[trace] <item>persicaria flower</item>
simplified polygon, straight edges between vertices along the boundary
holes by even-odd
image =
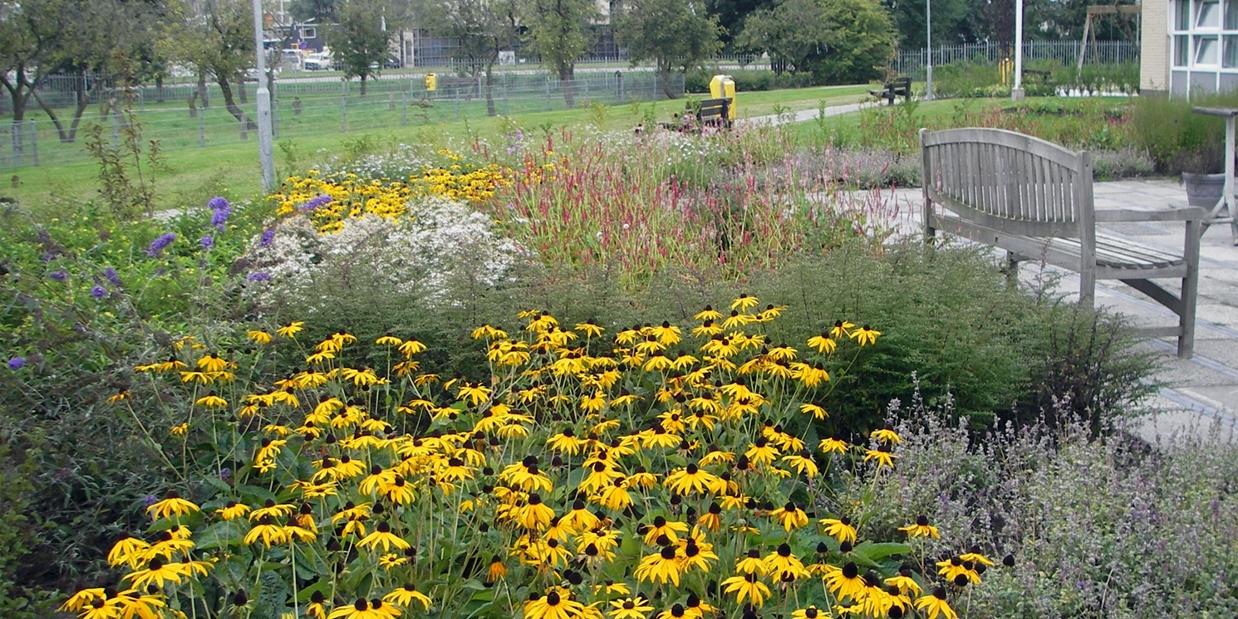
[[[160,256],[163,250],[173,243],[177,239],[177,235],[174,233],[165,233],[151,242],[147,250],[147,254],[151,257],[156,257]]]

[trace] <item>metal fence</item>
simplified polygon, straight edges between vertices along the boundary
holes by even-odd
[[[992,43],[932,47],[932,63],[935,67],[949,64],[969,62],[994,64],[1013,55],[1013,47]],[[1080,40],[1050,41],[1033,41],[1024,41],[1023,58],[1025,64],[1038,61],[1049,61],[1066,66],[1076,66],[1083,46]],[[1140,46],[1135,42],[1111,41],[1088,42],[1084,64],[1118,64],[1139,62]],[[929,50],[903,51],[897,55],[893,68],[900,75],[909,76],[916,80],[923,80],[925,76],[925,65],[928,58]]]
[[[584,108],[596,103],[611,105],[665,99],[668,93],[679,99],[684,93],[683,75],[672,74],[666,83],[651,71],[610,71],[586,74],[571,82],[550,79],[543,73],[500,73],[488,88],[483,79],[440,77],[436,91],[426,91],[422,78],[384,79],[368,82],[364,97],[357,81],[330,80],[276,83],[272,104],[273,127],[276,139],[349,132],[364,132],[410,125],[423,125],[486,116],[491,112],[505,116],[567,109],[569,100],[573,108]],[[132,107],[140,127],[140,143],[157,140],[162,151],[199,148],[258,139],[252,124],[241,122],[225,109],[223,99],[217,88],[210,90],[208,107],[186,105],[192,85],[166,87],[164,104],[156,104],[149,93]],[[19,124],[0,120],[0,169],[87,160],[85,130],[79,131],[74,142],[62,142],[55,126],[40,110],[37,119],[28,119]],[[92,105],[83,117],[82,128],[97,127],[114,147],[124,139],[126,128],[124,117],[107,105]],[[253,101],[239,105],[248,119],[256,118]],[[118,93],[101,90],[103,100]]]

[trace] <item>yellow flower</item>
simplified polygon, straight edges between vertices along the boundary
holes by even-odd
[[[930,525],[926,516],[920,514],[914,524],[902,527],[898,529],[905,532],[911,537],[929,537],[941,539],[938,531],[935,526]]]
[[[872,329],[867,325],[863,325],[861,328],[850,333],[850,337],[858,342],[860,346],[863,346],[875,343],[877,337],[881,335],[881,332]]]
[[[612,608],[608,614],[609,619],[646,619],[649,613],[654,609],[644,597],[638,596],[619,600],[614,600],[609,603]]]
[[[838,540],[840,543],[847,542],[855,543],[857,539],[857,532],[855,528],[851,526],[851,520],[845,516],[840,519],[833,519],[829,518],[820,520],[820,524],[825,526],[825,533]]]
[[[958,619],[958,614],[948,605],[945,589],[941,587],[936,587],[933,591],[931,595],[926,595],[915,600],[914,604],[917,610],[924,612],[927,619],[936,619],[939,615],[945,619]]]
[[[179,494],[174,491],[169,491],[165,499],[155,503],[146,509],[146,513],[152,515],[155,520],[176,516],[187,515],[191,513],[200,511],[199,507],[195,504],[179,497]]]
[[[745,311],[755,306],[759,303],[759,299],[755,296],[751,296],[746,294],[740,294],[738,298],[733,301],[730,306],[732,310]]]
[[[893,460],[898,458],[889,452],[888,446],[883,445],[876,450],[869,449],[865,451],[864,461],[867,462],[874,459],[877,462],[879,467],[893,468],[894,465]]]
[[[400,537],[391,532],[390,525],[386,522],[380,522],[377,526],[375,530],[358,542],[357,546],[363,548],[370,547],[376,548],[381,545],[385,553],[393,546],[401,550],[410,548],[410,544]]]
[[[174,426],[170,429],[170,433],[175,436],[183,436],[187,435],[188,431],[188,423],[183,423],[178,425]]]
[[[192,575],[191,568],[185,563],[165,563],[157,557],[151,559],[145,569],[136,570],[126,575],[122,580],[132,580],[132,588],[136,591],[145,589],[147,585],[154,585],[158,588],[163,588],[167,583],[178,584]]]
[[[250,509],[247,505],[238,503],[235,501],[229,501],[223,508],[217,509],[215,513],[219,514],[224,520],[232,520],[240,518],[249,513]]]
[[[822,354],[828,354],[833,352],[836,348],[836,343],[829,333],[824,332],[817,336],[814,336],[807,340],[807,344]]]
[[[266,344],[272,341],[272,337],[270,333],[260,330],[249,330],[247,334],[249,339],[259,344]]]
[[[424,610],[428,610],[432,600],[427,596],[417,590],[415,585],[407,582],[404,586],[389,593],[382,598],[384,602],[406,608],[410,608],[414,602],[421,604]]]
[[[304,324],[304,321],[296,321],[277,329],[276,333],[283,337],[292,338],[301,331]]]
[[[123,564],[128,564],[132,570],[141,564],[146,551],[150,548],[150,544],[140,539],[132,537],[124,532],[109,552],[106,558],[110,565],[117,567]]]
[[[770,594],[769,588],[761,581],[756,573],[749,573],[744,575],[737,575],[727,579],[721,583],[726,593],[735,593],[737,597],[736,603],[742,605],[745,599],[749,599],[754,606],[758,607],[762,606],[764,601]]]
[[[902,439],[888,424],[885,428],[873,431],[870,435],[873,438],[877,439],[881,443],[889,445],[901,443]]]
[[[770,517],[778,521],[784,528],[788,532],[794,529],[807,525],[808,521],[808,517],[806,513],[792,502],[788,501],[785,505],[770,512]]]
[[[643,558],[633,573],[637,580],[662,583],[671,582],[674,586],[679,587],[682,566],[674,546],[664,546],[659,553],[654,553]]]
[[[89,606],[96,600],[102,601],[106,600],[105,588],[89,588],[80,590],[63,603],[59,608],[60,611],[67,612],[77,612],[85,609]]]
[[[837,320],[829,332],[829,336],[832,338],[837,339],[844,337],[849,337],[849,330],[853,328],[855,324],[842,320]]]
[[[213,391],[195,401],[196,405],[204,406],[210,408],[218,408],[225,407],[228,405],[227,401],[216,395]]]

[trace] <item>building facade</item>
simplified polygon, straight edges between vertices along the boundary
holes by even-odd
[[[1141,49],[1141,92],[1148,94],[1166,92],[1175,97],[1190,97],[1197,94],[1214,94],[1238,89],[1238,0],[1144,0]]]

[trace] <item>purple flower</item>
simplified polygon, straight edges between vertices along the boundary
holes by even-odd
[[[228,480],[231,476],[231,472],[229,468],[225,467],[220,469],[218,476],[223,480]]]
[[[49,262],[55,259],[58,255],[54,252],[49,252],[42,254],[41,259],[44,262]]]
[[[163,250],[170,245],[177,239],[177,234],[168,232],[162,235],[151,242],[147,250],[147,254],[151,257],[156,257],[160,256]]]
[[[222,209],[214,211],[211,217],[210,224],[221,231],[225,230],[225,224],[231,211]]]
[[[270,246],[272,242],[275,235],[275,230],[272,228],[268,228],[263,231],[258,244],[262,247],[266,247]]]
[[[53,280],[64,282],[67,278],[67,273],[63,271],[57,271],[50,273],[48,277]]]
[[[250,274],[247,278],[249,282],[262,282],[270,280],[270,275],[264,272],[258,271]]]
[[[121,286],[121,281],[116,270],[112,267],[108,267],[104,269],[103,274],[104,278],[111,283],[116,286]]]
[[[10,370],[18,370],[22,368],[26,362],[26,358],[19,356],[15,356],[8,360],[7,364]]]
[[[213,248],[215,244],[213,239],[209,234],[200,238],[199,242],[201,246],[204,250],[208,250]]]
[[[214,211],[223,210],[230,210],[230,204],[225,198],[218,196],[211,199],[208,203],[208,208]]]
[[[97,299],[102,299],[107,295],[107,291],[104,287],[99,285],[96,285],[91,288],[90,292],[91,296]]]
[[[160,500],[154,495],[146,495],[143,499],[143,505],[145,508],[149,508]]]
[[[311,212],[333,201],[332,197],[328,195],[320,195],[313,198],[302,205],[300,210],[304,212]]]

